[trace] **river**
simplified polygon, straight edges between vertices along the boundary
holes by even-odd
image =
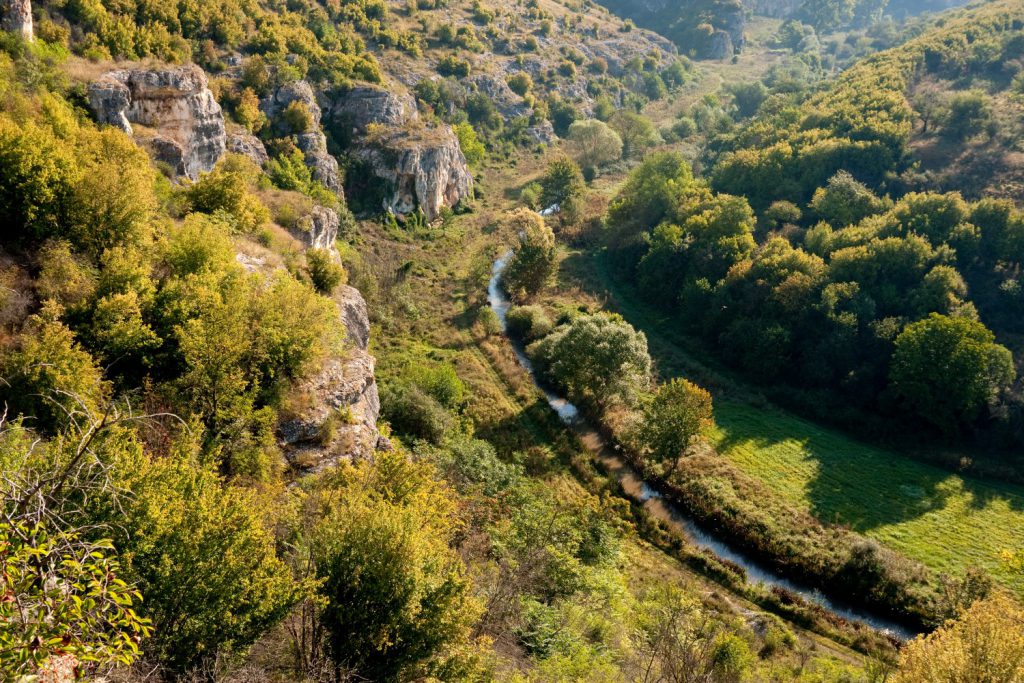
[[[577,433],[582,442],[618,480],[626,494],[643,505],[646,511],[697,547],[706,549],[718,557],[743,567],[750,581],[769,587],[778,587],[797,595],[848,621],[862,623],[883,633],[905,640],[913,638],[916,634],[904,626],[825,596],[821,591],[803,586],[762,565],[697,523],[680,509],[666,500],[643,480],[621,455],[594,429],[581,418],[577,409],[571,402],[548,389],[538,382],[533,366],[520,344],[514,340],[510,340],[518,361],[545,396],[549,404],[563,422]],[[500,321],[503,332],[507,332],[507,314],[512,304],[500,286],[501,276],[512,254],[510,250],[494,262],[488,288],[488,301]]]

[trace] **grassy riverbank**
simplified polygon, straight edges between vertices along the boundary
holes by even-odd
[[[1005,568],[999,559],[1002,551],[1024,548],[1024,487],[964,477],[917,461],[893,451],[863,443],[837,431],[811,423],[770,404],[719,367],[703,364],[667,318],[632,297],[629,288],[613,281],[597,255],[575,255],[567,263],[564,286],[590,293],[648,335],[651,351],[663,376],[688,375],[716,390],[716,430],[712,438],[717,450],[744,474],[765,485],[772,494],[824,522],[841,524],[939,572],[959,574],[971,566],[982,567],[1003,584],[1024,595],[1024,579]]]

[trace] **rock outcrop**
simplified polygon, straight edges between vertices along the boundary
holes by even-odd
[[[319,470],[345,459],[369,459],[378,447],[387,447],[386,440],[382,439],[376,425],[380,410],[378,390],[374,375],[375,360],[368,352],[370,326],[365,301],[356,289],[344,285],[335,297],[347,335],[347,354],[330,358],[315,375],[302,382],[298,388],[305,410],[280,422],[278,433],[282,447],[291,464],[300,470]]]
[[[156,159],[170,165],[176,175],[197,179],[200,173],[211,170],[224,154],[227,140],[222,111],[209,89],[205,72],[193,65],[160,69],[117,70],[107,73],[89,87],[89,102],[95,116],[100,123],[113,125],[134,136],[137,142],[151,148]],[[135,132],[133,124],[143,129]]]
[[[21,35],[24,39],[31,42],[34,38],[33,22],[30,0],[0,0],[0,29]]]
[[[504,78],[494,76],[486,74],[478,74],[466,78],[462,81],[469,90],[477,92],[485,96],[492,101],[498,111],[505,120],[532,115],[533,111],[523,98],[510,88]]]
[[[338,162],[327,150],[327,141],[321,127],[322,112],[312,88],[307,81],[295,81],[281,85],[261,102],[261,108],[279,133],[295,133],[297,147],[302,151],[306,165],[311,169],[313,178],[337,194],[342,194],[343,190]],[[289,124],[282,115],[294,101],[300,103],[310,115],[310,125],[307,130],[296,132],[289,129]]]
[[[364,161],[376,176],[387,184],[382,209],[399,215],[407,215],[420,208],[429,222],[438,218],[443,208],[453,207],[472,195],[473,179],[455,133],[448,125],[430,127],[425,126],[398,128],[382,131],[360,143],[353,150],[353,154]]]
[[[291,231],[294,237],[304,244],[305,248],[322,249],[330,251],[339,259],[335,246],[339,231],[340,221],[338,214],[332,209],[320,206],[315,206],[310,214],[299,220],[295,229]]]
[[[260,167],[264,166],[269,160],[269,156],[263,143],[260,139],[253,135],[242,133],[233,133],[228,135],[226,143],[226,149],[230,152],[243,155],[249,158]]]
[[[402,126],[419,118],[415,99],[408,93],[386,89],[373,85],[356,85],[331,99],[329,105],[329,115],[332,121],[348,128],[356,135],[365,133],[370,124],[389,126]]]

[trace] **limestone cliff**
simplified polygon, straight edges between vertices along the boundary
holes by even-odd
[[[340,93],[325,97],[327,110],[333,123],[354,136],[365,133],[371,124],[390,126],[401,126],[418,119],[418,112],[415,99],[409,94],[398,90],[390,90],[375,85],[361,84],[350,88]]]
[[[30,0],[0,0],[0,29],[18,34],[28,41],[32,41],[34,37],[32,13]]]
[[[455,206],[472,195],[473,179],[453,129],[446,125],[431,127],[421,125],[390,128],[379,130],[356,145],[351,153],[366,163],[375,176],[386,183],[382,208],[398,215],[406,215],[420,208],[429,221],[438,218],[443,208]]]
[[[471,196],[473,180],[455,134],[451,127],[445,124],[427,124],[420,119],[415,99],[401,88],[387,88],[366,84],[360,84],[321,96],[325,118],[329,118],[333,131],[342,136],[349,155],[365,163],[368,170],[384,186],[377,194],[383,195],[381,209],[399,215],[406,215],[420,208],[429,221],[437,218],[444,207],[450,208]]]
[[[345,459],[369,459],[378,447],[388,447],[377,428],[380,406],[377,386],[374,375],[375,359],[368,352],[370,328],[365,301],[356,289],[344,285],[334,297],[346,329],[346,353],[326,360],[317,373],[297,386],[298,403],[307,407],[280,422],[278,433],[281,444],[290,463],[299,470],[319,470]]]
[[[225,152],[227,139],[222,111],[209,88],[206,74],[195,65],[158,69],[112,70],[88,87],[89,103],[98,122],[116,126],[135,137],[139,143],[150,148],[156,159],[170,165],[176,175],[197,179],[200,173],[211,170]]]
[[[311,85],[305,81],[294,81],[282,85],[276,89],[261,102],[261,108],[273,124],[276,132],[280,134],[294,134],[295,144],[303,153],[306,165],[311,169],[313,178],[337,194],[343,193],[341,175],[338,162],[328,151],[326,138],[321,127],[322,112]],[[301,131],[290,130],[288,123],[282,115],[287,108],[295,102],[301,104],[309,114],[310,122],[308,129]]]

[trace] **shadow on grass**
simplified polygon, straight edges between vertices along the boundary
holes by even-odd
[[[725,435],[718,448],[722,453],[734,448],[752,449],[770,461],[773,448],[799,449],[802,455],[777,462],[776,467],[790,466],[807,469],[799,474],[761,471],[762,481],[777,477],[789,478],[788,484],[799,486],[804,477],[802,495],[811,514],[823,522],[841,524],[859,532],[909,521],[951,505],[951,497],[965,497],[967,507],[977,511],[1002,501],[1013,511],[1024,511],[1024,488],[965,477],[912,459],[815,424],[774,407],[759,392],[686,341],[685,334],[673,317],[637,302],[628,284],[607,288],[608,265],[592,254],[574,253],[562,261],[562,280],[609,301],[610,307],[648,335],[649,350],[663,377],[684,376],[711,390],[716,400],[716,418]]]

